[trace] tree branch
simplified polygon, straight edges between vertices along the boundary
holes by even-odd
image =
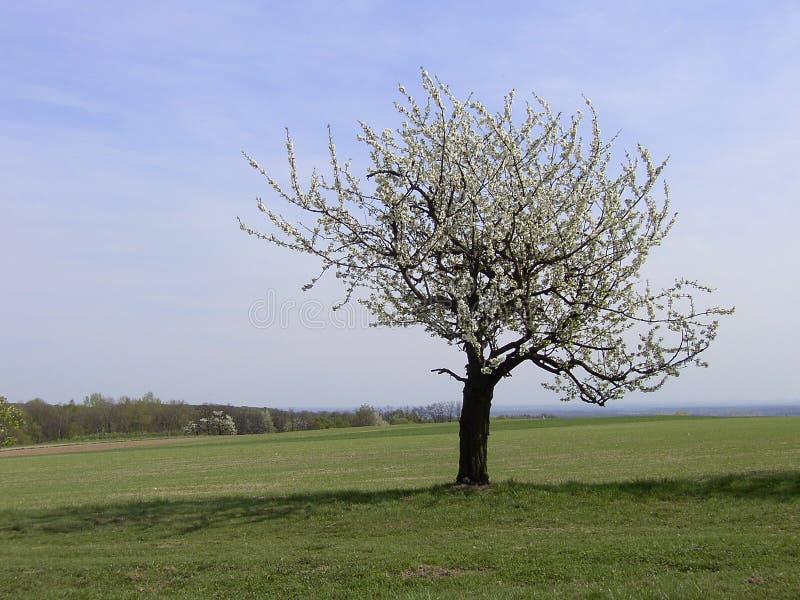
[[[439,374],[445,374],[449,375],[453,378],[463,383],[466,383],[467,379],[463,377],[458,375],[449,369],[445,368],[440,368],[436,369],[433,369],[430,371]]]

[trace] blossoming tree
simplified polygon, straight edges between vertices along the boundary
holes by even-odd
[[[458,483],[488,484],[487,453],[490,408],[495,386],[521,364],[530,362],[551,375],[545,386],[563,398],[601,405],[630,391],[655,391],[687,365],[705,366],[699,357],[715,338],[718,317],[732,310],[697,306],[694,297],[712,290],[694,281],[680,279],[667,289],[653,290],[641,281],[640,271],[651,249],[665,238],[673,223],[666,184],[659,202],[655,186],[665,164],[654,162],[645,147],[612,170],[611,142],[602,140],[596,113],[588,100],[589,124],[580,112],[565,120],[537,96],[518,119],[512,115],[514,92],[505,97],[502,109],[495,115],[476,99],[459,100],[446,85],[422,71],[422,84],[427,98],[420,104],[401,85],[402,103],[394,103],[403,120],[399,129],[378,132],[363,122],[358,139],[368,146],[372,165],[363,179],[352,173],[350,161],[339,160],[329,131],[330,176],[312,173],[306,186],[300,183],[292,143],[287,131],[289,186],[282,186],[254,160],[247,158],[281,200],[302,210],[309,220],[294,222],[258,198],[258,207],[272,223],[268,230],[255,230],[240,220],[241,229],[273,244],[319,257],[322,273],[331,270],[345,283],[344,304],[355,293],[382,326],[418,326],[458,347],[466,357],[464,372],[441,367],[432,371],[450,376],[463,384]]]
[[[0,396],[0,448],[11,445],[17,441],[11,434],[11,431],[24,425],[25,421],[22,412],[15,406],[8,404],[6,397]]]

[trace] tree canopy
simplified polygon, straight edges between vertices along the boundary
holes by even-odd
[[[16,407],[7,403],[7,399],[0,395],[0,447],[8,446],[15,442],[15,437],[12,436],[12,430],[19,428],[24,424],[24,419],[20,410]]]
[[[305,287],[310,287],[328,270],[345,283],[344,303],[355,296],[373,313],[379,326],[420,326],[464,351],[467,361],[465,372],[436,368],[465,384],[461,436],[473,436],[484,449],[493,387],[522,363],[530,362],[553,376],[544,385],[564,398],[602,405],[631,391],[655,391],[687,365],[705,366],[699,355],[715,340],[719,317],[732,309],[697,304],[696,298],[712,292],[706,285],[683,277],[656,291],[641,279],[641,270],[651,250],[665,239],[674,222],[667,185],[656,186],[666,163],[654,161],[643,145],[617,165],[612,158],[612,140],[603,140],[594,106],[586,99],[586,110],[565,119],[538,96],[525,103],[521,117],[514,112],[514,92],[508,94],[497,114],[472,97],[460,101],[444,83],[422,71],[423,102],[419,102],[401,85],[402,101],[394,104],[402,119],[399,129],[378,131],[362,121],[358,139],[368,147],[371,165],[363,178],[353,172],[350,162],[339,159],[329,130],[330,175],[313,172],[306,186],[300,183],[292,141],[287,130],[289,184],[285,187],[252,158],[247,157],[281,200],[304,211],[308,219],[292,222],[273,204],[257,203],[273,225],[263,232],[239,221],[243,230],[271,243],[320,258],[322,271]],[[486,420],[485,426],[464,430],[465,423]],[[466,416],[468,406],[481,406],[480,415]],[[463,476],[458,478],[475,482],[476,472]]]

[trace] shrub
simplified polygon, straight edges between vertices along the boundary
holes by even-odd
[[[11,432],[17,433],[18,428],[22,427],[25,421],[21,411],[15,406],[7,403],[6,397],[0,396],[0,447],[11,445],[17,441],[16,437]]]
[[[231,416],[227,415],[222,411],[213,411],[212,416],[208,418],[202,418],[197,421],[191,422],[184,427],[184,432],[188,435],[234,435],[237,433],[236,426]]]
[[[352,425],[356,427],[367,426],[387,425],[388,424],[372,406],[364,404],[353,414]]]

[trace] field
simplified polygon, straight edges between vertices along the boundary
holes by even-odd
[[[41,454],[9,449],[0,454],[0,596],[12,598],[261,598],[265,597],[398,598],[800,598],[800,418],[632,417],[624,418],[493,421],[489,451],[491,487],[476,491],[447,486],[456,473],[457,431],[455,424],[329,430],[274,435],[179,439],[170,442],[51,448]]]

